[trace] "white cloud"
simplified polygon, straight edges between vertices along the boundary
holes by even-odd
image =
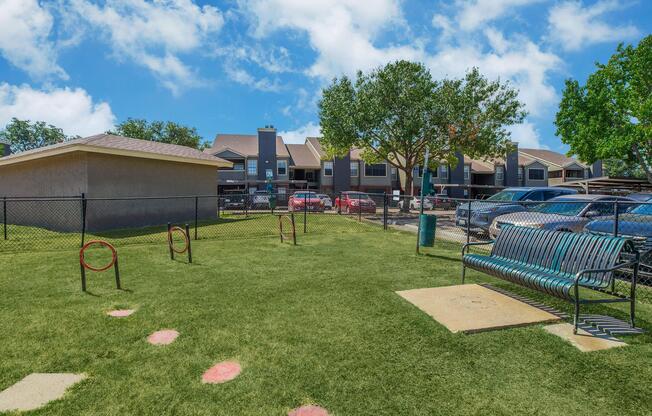
[[[550,10],[548,18],[550,38],[558,43],[563,48],[570,51],[578,50],[587,45],[603,42],[614,41],[620,41],[637,36],[640,32],[634,25],[612,25],[600,18],[606,14],[624,7],[616,1],[599,1],[591,6],[583,7],[581,2],[569,1],[555,6]]]
[[[519,97],[526,105],[528,111],[534,116],[542,116],[557,99],[557,94],[553,85],[549,82],[548,75],[551,71],[558,70],[562,64],[561,59],[553,53],[544,51],[536,44],[524,37],[518,36],[508,40],[498,31],[491,29],[485,33],[493,47],[490,51],[485,51],[478,43],[469,41],[459,45],[450,44],[443,46],[433,55],[427,57],[426,62],[435,77],[461,77],[471,67],[475,66],[490,79],[500,78],[504,80],[509,80],[519,91]]]
[[[222,28],[224,21],[222,14],[217,8],[207,5],[200,7],[190,0],[159,0],[152,2],[133,0],[115,0],[107,2],[101,6],[85,0],[70,0],[78,16],[89,24],[89,30],[99,30],[107,36],[114,53],[118,58],[131,60],[137,64],[142,65],[151,71],[176,95],[185,87],[203,84],[195,71],[185,64],[178,55],[198,50],[208,41],[210,36]]]
[[[49,76],[54,76],[64,79],[68,78],[65,72],[57,63],[57,53],[55,45],[50,41],[49,37],[53,27],[53,18],[49,11],[39,5],[36,0],[0,0],[0,54],[12,64],[25,71],[33,78],[43,78]]]
[[[528,121],[521,124],[511,126],[507,129],[511,132],[511,137],[513,141],[518,142],[519,148],[524,148],[547,149],[548,147],[542,144],[539,134],[534,124]]]
[[[108,103],[104,102],[94,102],[91,96],[84,90],[80,88],[73,89],[65,88],[46,90],[36,90],[27,85],[16,86],[5,83],[0,83],[0,127],[4,126],[14,117],[22,120],[43,121],[60,128],[68,135],[87,136],[102,133],[114,126],[115,118]]]
[[[513,12],[515,8],[532,4],[543,1],[544,0],[483,0],[463,1],[457,0],[456,7],[459,11],[456,17],[459,26],[462,30],[469,31],[477,29],[484,24],[501,17],[508,13]]]
[[[238,67],[233,64],[226,64],[225,69],[226,73],[229,78],[234,81],[241,84],[246,85],[256,90],[267,92],[277,92],[281,90],[280,83],[276,80],[272,81],[265,77],[258,79],[256,78],[244,69]]]
[[[317,0],[307,1],[285,0],[241,0],[239,5],[248,13],[252,15],[255,21],[255,36],[264,37],[275,31],[285,29],[306,32],[311,46],[318,54],[316,62],[306,72],[312,76],[327,78],[345,73],[351,75],[358,70],[368,70],[392,60],[401,59],[419,60],[422,48],[414,42],[404,45],[391,45],[384,47],[377,47],[373,42],[379,34],[393,26],[404,25],[399,0],[378,0],[372,3],[356,0]]]
[[[277,134],[283,137],[284,142],[289,143],[301,144],[305,142],[306,137],[317,137],[321,136],[320,126],[312,122],[310,122],[294,130],[280,132]]]

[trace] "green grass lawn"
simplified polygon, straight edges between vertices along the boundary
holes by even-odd
[[[83,415],[283,415],[300,404],[317,403],[334,415],[494,415],[506,414],[559,415],[649,415],[652,407],[652,309],[649,304],[638,304],[639,324],[649,331],[644,335],[625,338],[629,347],[585,354],[543,330],[541,325],[469,335],[453,334],[393,292],[398,290],[458,284],[460,275],[459,246],[439,244],[420,257],[414,255],[414,235],[351,224],[346,220],[327,231],[299,235],[299,245],[280,244],[277,237],[225,240],[201,240],[193,243],[194,264],[170,260],[165,244],[127,245],[119,247],[123,292],[113,289],[113,272],[89,273],[89,294],[80,293],[78,251],[0,254],[0,391],[33,372],[85,372],[89,377],[60,400],[30,414]],[[244,369],[237,379],[222,385],[203,385],[200,380],[202,373],[216,362],[237,359]],[[178,329],[180,337],[170,346],[154,347],[145,342],[150,332],[168,328]],[[105,311],[118,307],[137,308],[135,315],[120,319],[106,317]],[[626,318],[626,305],[599,307],[593,311]],[[469,282],[491,282],[504,287],[511,286],[470,271]],[[521,292],[568,310],[568,305],[528,292]]]

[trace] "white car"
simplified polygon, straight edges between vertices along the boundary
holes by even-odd
[[[409,200],[409,209],[414,210],[419,210],[421,203],[421,199],[418,195]],[[432,210],[434,206],[432,197],[425,197],[424,206],[423,205],[424,210]],[[401,200],[398,204],[400,209],[403,209],[405,200]]]
[[[320,198],[324,205],[324,209],[328,209],[329,210],[333,208],[333,203],[331,199],[328,195],[324,194],[318,194],[317,196]]]

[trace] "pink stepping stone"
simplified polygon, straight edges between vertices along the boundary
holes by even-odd
[[[179,334],[177,330],[161,330],[153,333],[147,338],[148,342],[153,345],[168,345],[175,341]]]
[[[107,316],[108,315],[112,317],[118,317],[116,318],[122,317],[126,317],[134,313],[136,311],[132,309],[124,309],[122,310],[115,310],[107,312]]]
[[[239,375],[241,371],[241,367],[239,363],[234,361],[225,361],[217,364],[212,367],[205,372],[202,377],[202,382],[204,383],[215,384],[224,383],[234,379]]]
[[[308,406],[303,406],[294,409],[288,412],[288,416],[329,416],[328,412],[324,408],[314,405],[306,405]]]

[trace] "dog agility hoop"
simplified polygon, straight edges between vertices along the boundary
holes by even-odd
[[[83,246],[80,250],[79,258],[80,262],[82,291],[86,292],[86,269],[96,272],[102,272],[107,270],[112,267],[114,267],[116,286],[117,289],[121,289],[120,280],[118,260],[118,255],[114,246],[107,242],[102,240],[92,240],[83,245]],[[85,251],[92,246],[100,246],[108,248],[111,252],[111,259],[109,263],[101,267],[96,267],[87,263],[85,256]]]
[[[188,224],[185,225],[185,229],[178,226],[174,226],[170,223],[168,223],[168,243],[170,252],[170,256],[173,261],[174,259],[174,253],[179,254],[188,253],[188,262],[192,264],[192,254],[191,241],[189,236],[190,234],[190,229]],[[184,242],[184,246],[180,249],[174,246],[174,234],[180,234],[183,238]]]
[[[290,215],[278,215],[279,232],[280,238],[281,243],[285,242],[285,240],[290,240],[290,236],[293,245],[296,245],[296,231],[294,215],[292,212]],[[291,234],[287,235],[285,234],[283,224],[284,222],[288,223],[290,227]]]

